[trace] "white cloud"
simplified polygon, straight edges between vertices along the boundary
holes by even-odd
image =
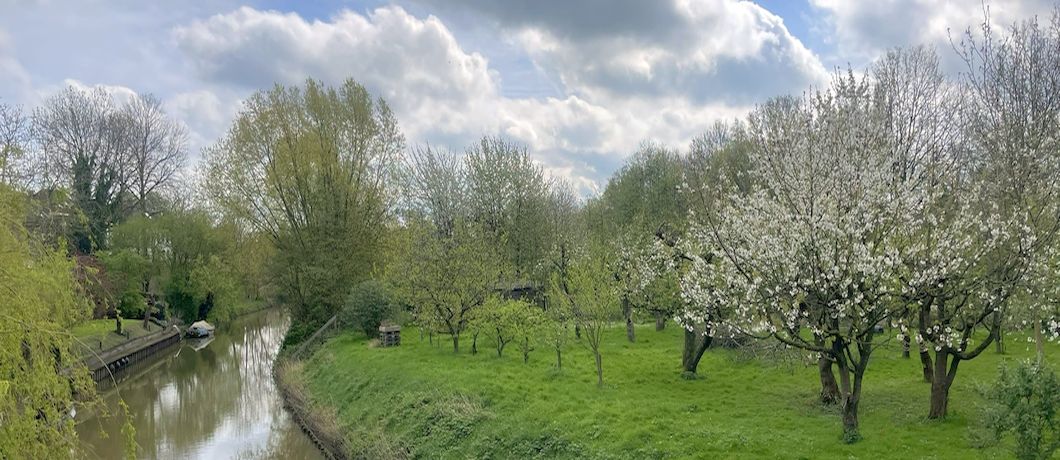
[[[31,79],[29,74],[15,56],[9,35],[0,28],[0,88],[6,88],[0,95],[12,99],[4,103],[24,103],[29,102],[31,90]]]
[[[223,134],[237,114],[240,104],[239,98],[228,95],[224,92],[201,89],[178,93],[168,98],[164,102],[167,113],[176,119],[182,121],[188,130],[188,143],[189,157],[197,160],[202,149],[212,144]]]
[[[164,0],[160,3],[128,0],[73,2],[53,0],[6,10],[0,19],[0,96],[30,104],[70,83],[84,87],[102,83],[117,97],[151,91],[164,101],[168,113],[188,126],[191,158],[225,132],[247,94],[279,83],[296,85],[311,77],[333,84],[352,77],[391,105],[410,143],[428,142],[460,151],[481,135],[501,134],[528,145],[537,162],[587,192],[596,189],[645,138],[681,147],[716,119],[738,116],[768,96],[798,91],[825,78],[819,59],[787,31],[781,19],[753,3],[731,0],[644,2],[637,0],[583,0],[579,2],[406,0],[428,6],[413,11],[434,11],[438,16],[410,12],[401,6],[389,5],[362,13],[346,10],[315,20],[293,13],[234,6],[232,0],[199,4]],[[549,91],[514,91],[527,97],[508,97],[526,78],[515,65],[554,85]],[[446,13],[458,10],[468,14],[452,21]],[[468,33],[466,22],[482,28]]]
[[[503,32],[516,37],[537,65],[559,78],[569,92],[596,100],[600,98],[677,97],[691,100],[698,104],[724,103],[742,105],[759,102],[771,96],[801,91],[810,85],[825,81],[827,74],[816,55],[788,32],[781,18],[751,2],[730,0],[674,0],[654,2],[624,1],[597,1],[556,3],[525,0],[500,3],[489,1],[454,2],[450,0],[420,0],[457,11],[470,10],[489,19]]]
[[[84,92],[103,90],[114,102],[118,106],[125,104],[132,100],[136,97],[137,93],[134,89],[121,85],[97,84],[87,84],[75,79],[67,79],[62,82],[62,87],[72,87]]]
[[[640,28],[635,41],[601,31],[583,39],[551,29],[543,20],[511,32],[539,66],[559,75],[566,86],[566,96],[542,98],[504,98],[499,74],[482,54],[466,51],[437,16],[415,17],[399,6],[380,7],[363,15],[345,10],[326,20],[307,20],[296,14],[242,8],[175,28],[172,37],[202,81],[247,91],[268,87],[274,82],[297,84],[309,76],[334,84],[350,76],[390,103],[410,142],[427,142],[459,150],[483,134],[501,134],[527,144],[538,162],[556,175],[566,178],[586,192],[594,190],[644,138],[682,145],[716,119],[738,116],[755,102],[774,94],[800,90],[824,77],[817,58],[788,33],[779,19],[753,4],[715,1],[720,10],[682,4],[672,12],[689,24],[676,34],[692,41],[651,38],[651,29]],[[205,121],[222,117],[218,102],[201,94],[172,98],[175,113],[200,113],[194,117]]]
[[[854,62],[868,62],[891,47],[926,44],[935,47],[951,68],[959,68],[955,55],[951,51],[951,39],[957,43],[968,28],[975,28],[984,21],[984,2],[980,0],[887,0],[865,1],[830,0],[811,0],[811,4],[827,14],[826,21],[834,33],[831,41],[841,56]],[[992,23],[998,26],[1006,26],[1018,21],[1028,20],[1036,14],[1047,16],[1054,4],[1052,0],[995,0],[985,2]]]
[[[178,28],[173,32],[179,46],[205,80],[247,88],[267,88],[274,83],[297,84],[310,77],[334,84],[351,77],[379,96],[384,97],[409,128],[417,132],[429,129],[443,133],[459,132],[465,129],[463,121],[476,109],[497,97],[496,83],[483,56],[463,51],[445,26],[435,17],[417,19],[398,7],[378,8],[365,16],[345,10],[328,21],[307,21],[295,14],[264,11],[243,7],[231,13],[219,15]]]

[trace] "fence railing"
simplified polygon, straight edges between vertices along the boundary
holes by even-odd
[[[324,336],[326,332],[332,332],[338,328],[338,316],[336,315],[331,318],[308,338],[299,345],[292,354],[291,357],[297,360],[302,359],[305,353],[311,350],[324,339],[328,337]]]

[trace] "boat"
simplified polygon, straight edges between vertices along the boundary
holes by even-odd
[[[214,326],[205,321],[197,321],[192,324],[186,331],[186,335],[190,337],[207,337],[213,335],[215,329]]]

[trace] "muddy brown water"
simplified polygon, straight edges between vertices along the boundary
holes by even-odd
[[[207,342],[187,340],[118,375],[117,385],[103,393],[111,414],[119,413],[119,397],[127,403],[134,418],[139,458],[164,459],[221,459],[236,458],[319,459],[323,456],[298,426],[284,407],[270,371],[289,321],[285,313],[278,309],[271,309],[238,318],[228,327],[218,328],[212,341]],[[102,417],[97,414],[78,416],[77,432],[88,458],[119,459],[124,453],[121,417]]]

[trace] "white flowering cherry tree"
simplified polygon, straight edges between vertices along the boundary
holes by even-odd
[[[829,89],[800,98],[774,99],[750,115],[751,173],[758,189],[747,195],[733,194],[720,210],[695,225],[688,235],[708,256],[697,256],[681,282],[688,307],[683,317],[710,322],[724,310],[727,323],[735,329],[762,337],[771,337],[787,345],[816,353],[834,363],[839,372],[838,389],[842,406],[844,438],[851,442],[859,439],[858,412],[863,380],[871,355],[880,342],[875,338],[877,325],[891,317],[898,264],[895,234],[902,225],[902,207],[908,198],[896,187],[888,156],[888,141],[867,82],[851,74],[837,76]]]
[[[914,334],[925,347],[922,355],[925,377],[932,382],[929,418],[946,417],[950,390],[961,362],[976,358],[1001,334],[1002,328],[1016,318],[1030,318],[1038,335],[1048,319],[1041,316],[1056,313],[1038,299],[1048,299],[1049,284],[1056,282],[1049,267],[1060,222],[1060,164],[1060,16],[1054,12],[1051,27],[1040,27],[1036,20],[1014,25],[1003,37],[995,33],[987,19],[977,33],[969,31],[957,49],[967,65],[961,95],[959,134],[949,152],[926,160],[927,179],[915,183],[902,237],[902,296],[910,302],[912,314],[897,321],[905,334]],[[1031,294],[1022,299],[1015,297],[1022,293]]]

